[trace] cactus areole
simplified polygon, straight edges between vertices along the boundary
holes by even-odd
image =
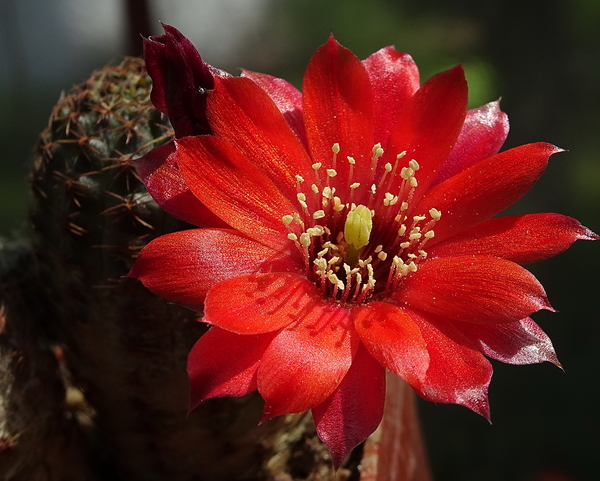
[[[135,163],[149,191],[166,211],[201,228],[161,236],[144,248],[129,275],[138,278],[154,293],[204,312],[202,321],[213,326],[195,345],[188,358],[192,408],[212,396],[241,396],[257,389],[265,401],[264,418],[311,410],[319,436],[331,450],[336,465],[377,427],[383,414],[386,369],[401,377],[423,398],[436,402],[461,404],[489,418],[487,391],[493,369],[485,356],[514,364],[558,362],[550,340],[529,316],[540,309],[552,310],[540,282],[520,265],[542,260],[568,248],[576,239],[594,239],[598,237],[571,218],[554,213],[493,217],[525,194],[545,169],[549,157],[561,150],[546,143],[529,144],[498,153],[508,133],[508,120],[495,102],[467,111],[467,83],[461,66],[439,73],[420,86],[418,69],[410,56],[385,47],[362,61],[331,37],[313,56],[306,71],[301,92],[282,79],[247,71],[234,78],[206,65],[186,38],[170,26],[163,36],[146,40],[146,58],[154,83],[153,103],[170,116],[176,132],[175,146],[155,150]]]

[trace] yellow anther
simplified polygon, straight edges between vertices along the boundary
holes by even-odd
[[[374,253],[376,253],[376,254],[382,251],[383,247],[383,245],[379,244],[381,245],[379,245],[374,249]]]
[[[415,261],[411,261],[408,265],[408,269],[412,272],[416,272],[417,270],[417,265],[413,262]]]
[[[378,143],[374,145],[372,149],[372,152],[375,158],[377,158],[381,157],[384,153],[384,151],[380,143]]]
[[[416,240],[421,238],[422,234],[419,232],[414,232],[409,235],[409,239],[412,240]]]
[[[334,154],[338,154],[340,151],[340,147],[339,143],[334,143],[332,147],[332,151]]]
[[[311,191],[312,189],[313,193],[318,194],[319,190],[318,186],[316,184],[312,184],[311,187]]]
[[[321,258],[322,257],[326,255],[329,251],[330,250],[326,248],[324,249],[323,249],[317,253],[317,257]]]
[[[397,153],[396,159],[399,160],[404,157],[407,153],[407,151],[403,151],[398,154]]]
[[[287,236],[289,240],[296,241],[298,239],[297,235],[293,233],[289,233]]]
[[[414,188],[416,188],[418,186],[418,182],[416,178],[415,177],[411,177],[410,180],[410,186]]]
[[[306,195],[303,193],[298,193],[297,196],[298,201],[303,202],[307,201],[306,200]]]
[[[383,252],[379,252],[377,257],[382,261],[385,261],[387,257],[387,253]]]
[[[325,259],[321,258],[317,258],[312,262],[317,266],[318,272],[318,274],[324,274],[327,270],[327,263]]]
[[[364,259],[360,259],[359,258],[358,263],[361,268],[363,268],[371,263],[373,259],[372,256],[367,257],[369,258]]]
[[[331,187],[325,187],[322,192],[323,197],[328,198],[332,198],[332,191]]]
[[[324,210],[318,210],[314,212],[312,217],[316,220],[319,219],[324,218],[326,214],[325,214]]]
[[[403,167],[400,174],[402,178],[402,179],[407,180],[413,177],[414,175],[414,170],[409,167]]]
[[[429,212],[430,216],[436,221],[440,219],[442,214],[441,213],[440,211],[434,208],[433,208],[429,210]]]
[[[300,235],[300,239],[299,240],[301,245],[305,247],[309,247],[311,243],[310,236],[307,232],[305,232]]]
[[[291,215],[284,215],[282,218],[282,220],[285,225],[289,225],[291,224],[293,220],[293,216]]]
[[[334,273],[330,273],[328,276],[328,280],[333,284],[339,286],[337,287],[343,289],[344,287],[343,283]],[[341,283],[341,287],[340,285]]]
[[[348,162],[352,165],[355,165],[356,162],[354,158],[350,156],[347,156],[347,157]]]
[[[408,166],[414,171],[418,171],[420,168],[420,166],[418,162],[414,159],[410,160]]]
[[[327,169],[326,171],[328,176],[331,177],[335,177],[337,175],[337,171],[334,169]]]
[[[406,248],[410,247],[410,242],[402,242],[400,245],[401,248],[404,249],[408,249]]]
[[[331,265],[335,264],[341,260],[341,258],[337,256],[333,256],[328,262],[329,265]]]
[[[418,216],[413,216],[413,220],[416,222],[419,222],[426,219],[426,217],[425,216],[421,216],[417,215]]]
[[[304,178],[302,176],[298,175],[297,176],[296,174],[295,179],[300,183],[304,182]]]
[[[398,230],[398,236],[403,236],[406,232],[407,228],[406,225],[402,224]]]
[[[405,202],[402,202],[400,210],[402,211],[406,211],[407,210],[409,206],[408,202],[404,201]]]
[[[434,238],[435,234],[433,230],[429,230],[423,235],[428,239]]]
[[[334,211],[339,212],[343,210],[345,206],[341,203],[341,199],[338,197],[334,197],[333,199],[334,205],[333,207]]]
[[[360,185],[360,183],[356,182],[350,185],[351,190],[352,189],[355,189],[359,187]]]
[[[344,238],[348,243],[353,245],[356,249],[360,249],[368,244],[371,232],[373,227],[371,210],[367,207],[363,205],[358,205],[355,209],[348,213],[344,227]]]
[[[322,164],[323,163],[318,162],[313,164],[312,163],[312,168],[315,170],[317,170],[321,168]]]
[[[367,285],[369,288],[373,288],[375,286],[376,280],[374,277],[374,273],[373,268],[371,264],[369,264],[367,265],[368,277]]]
[[[386,172],[388,172],[388,173],[392,171],[392,167],[391,163],[386,163],[384,167]]]
[[[324,230],[323,226],[317,225],[307,229],[306,232],[309,235],[313,237],[317,237],[322,235],[324,234]]]

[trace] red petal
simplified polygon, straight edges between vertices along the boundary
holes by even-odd
[[[561,150],[547,143],[536,143],[517,147],[488,158],[439,184],[429,191],[415,207],[413,212],[426,213],[433,207],[442,212],[442,218],[435,224],[435,238],[431,241],[437,242],[459,233],[488,219],[513,203],[528,191],[537,180],[546,167],[549,156]]]
[[[242,70],[242,77],[249,78],[268,94],[284,117],[288,124],[305,147],[308,149],[308,144],[302,111],[302,93],[286,80],[266,74]]]
[[[281,272],[236,277],[219,283],[210,290],[206,298],[203,322],[216,325],[221,328],[241,334],[259,334],[281,329],[300,318],[305,310],[310,309],[320,294],[315,285],[299,275],[282,273]]]
[[[521,319],[541,309],[551,310],[543,287],[531,273],[512,262],[496,258],[480,256],[461,256],[431,259],[418,265],[417,271],[409,275],[394,296],[395,300],[453,320],[487,324],[513,322]]]
[[[321,404],[315,407],[312,411],[318,435],[332,452],[335,470],[339,468],[342,462],[352,449],[367,438],[378,426],[383,416],[385,396],[385,370],[367,351],[363,345],[359,345],[351,367],[337,389]]]
[[[415,194],[416,198],[427,189],[454,146],[464,122],[467,109],[467,84],[462,67],[458,66],[450,70],[437,74],[426,82],[415,94],[407,104],[406,111],[395,126],[388,147],[389,162],[394,163],[397,154],[406,150],[406,162],[413,158],[422,166],[417,174],[418,184]],[[395,179],[391,192],[397,191],[403,179],[398,175]]]
[[[536,262],[549,258],[565,250],[577,239],[592,240],[598,239],[598,236],[574,219],[563,215],[550,213],[497,217],[488,220],[427,250],[431,257],[457,256],[469,254],[498,257],[520,264]]]
[[[373,89],[375,128],[374,141],[382,144],[383,148],[387,149],[387,142],[393,127],[404,112],[405,107],[408,101],[420,87],[419,72],[417,66],[410,55],[398,52],[392,47],[385,47],[366,58],[363,63],[369,75]]]
[[[185,183],[174,156],[175,144],[169,144],[155,148],[142,157],[137,159],[133,163],[147,190],[161,208],[174,217],[194,225],[206,227],[229,227],[194,196]]]
[[[306,308],[297,322],[286,328],[277,335],[263,356],[258,372],[258,390],[266,402],[263,420],[278,415],[305,411],[311,409],[325,401],[339,385],[349,369],[358,344],[358,339],[352,328],[350,320],[350,311],[344,307],[318,299],[313,301],[313,305]]]
[[[193,409],[203,401],[210,398],[228,396],[244,396],[256,389],[256,373],[262,355],[276,333],[257,335],[239,335],[214,327],[202,336],[194,345],[188,356],[187,369],[190,385],[190,399],[189,410]]]
[[[377,361],[413,386],[418,386],[425,376],[429,363],[426,344],[418,328],[411,317],[401,308],[385,302],[371,302],[353,309],[355,327],[362,341],[369,352]]]
[[[547,361],[561,367],[550,339],[542,329],[530,318],[526,318],[519,321],[495,325],[479,325],[468,323],[455,323],[458,329],[469,338],[478,343],[481,352],[487,356],[506,363],[517,365],[539,363]]]
[[[476,109],[472,109],[467,112],[464,124],[454,148],[435,179],[434,184],[438,184],[444,180],[468,168],[482,160],[498,153],[507,137],[509,130],[508,116],[500,110],[499,101],[494,101]]]
[[[348,155],[356,159],[356,175],[360,177],[359,169],[367,170],[370,165],[371,152],[373,145],[373,99],[370,79],[361,61],[349,50],[342,46],[331,36],[329,41],[318,49],[308,65],[303,82],[303,108],[311,154],[315,162],[321,162],[325,168],[332,168],[332,145],[338,142],[341,150],[337,156],[339,160],[335,167],[342,180],[348,178],[349,164],[345,159]],[[342,195],[349,193],[341,191]]]
[[[296,210],[273,183],[256,167],[251,164],[238,150],[218,138],[211,136],[197,136],[177,140],[177,161],[187,184],[196,197],[212,211],[231,226],[252,238],[276,248],[288,242],[287,235],[288,231],[282,220],[282,216],[292,214]]]
[[[426,342],[430,360],[430,366],[427,372],[426,378],[421,388],[415,388],[422,397],[433,402],[452,403],[462,405],[485,417],[489,420],[489,407],[487,393],[493,370],[491,365],[473,345],[471,341],[460,333],[456,328],[442,319],[422,313],[418,314],[413,311],[409,311],[411,316],[420,328],[422,335]]]
[[[241,152],[255,168],[261,171],[289,198],[295,198],[297,193],[295,176],[300,175],[306,178],[313,175],[312,162],[304,148],[269,95],[254,82],[247,78],[215,79],[215,89],[209,94],[207,110],[208,119],[214,134]]]
[[[157,238],[144,247],[128,276],[137,278],[152,292],[168,299],[188,306],[201,312],[206,292],[216,284],[232,277],[261,272],[278,271],[288,271],[303,265],[301,259],[285,252],[277,252],[232,230],[195,229],[171,233]]]

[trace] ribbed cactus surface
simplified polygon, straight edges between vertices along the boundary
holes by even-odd
[[[86,456],[75,471],[68,473],[57,462],[49,479],[76,479],[170,481],[257,479],[330,479],[333,474],[329,454],[317,438],[310,417],[302,414],[277,417],[257,427],[263,405],[259,396],[208,400],[188,416],[187,409],[188,388],[185,364],[188,351],[206,327],[196,321],[198,314],[153,296],[136,280],[124,278],[140,248],[159,234],[190,227],[164,214],[149,196],[135,173],[131,161],[172,138],[168,121],[149,103],[150,83],[140,59],[126,59],[121,65],[96,72],[90,79],[61,96],[40,139],[31,176],[34,203],[31,216],[33,231],[32,248],[22,255],[24,279],[17,284],[0,281],[0,303],[8,307],[8,327],[0,344],[26,359],[60,352],[45,381],[57,399],[53,415],[74,421],[60,439],[77,444],[78,449],[60,451],[72,457]],[[66,383],[66,405],[54,383]],[[26,383],[36,371],[18,371]],[[49,388],[39,390],[40,403],[50,402],[42,397]],[[18,348],[24,337],[31,340],[25,349]],[[361,455],[358,449],[352,463],[355,467]],[[7,479],[30,479],[22,471],[21,476]],[[339,471],[339,480],[351,471]],[[29,333],[23,337],[22,328],[26,325]],[[27,285],[27,291],[12,295]]]

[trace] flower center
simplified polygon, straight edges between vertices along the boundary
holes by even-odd
[[[356,162],[353,157],[347,156],[348,167],[346,175],[339,176],[336,167],[340,147],[336,142],[333,146],[332,168],[324,169],[321,162],[313,164],[314,179],[312,183],[296,175],[299,210],[282,218],[289,231],[288,238],[293,241],[302,254],[306,264],[306,274],[320,289],[323,295],[337,302],[348,303],[361,303],[375,296],[384,298],[397,289],[405,277],[417,271],[419,263],[428,256],[424,248],[428,240],[434,237],[433,227],[442,215],[435,207],[426,214],[412,215],[411,203],[417,184],[416,173],[420,168],[418,162],[412,158],[405,167],[398,167],[407,152],[402,152],[395,157],[394,164],[380,162],[384,152],[379,143],[373,147],[370,167],[373,183],[365,188],[353,178]],[[310,190],[304,188],[308,184]]]

